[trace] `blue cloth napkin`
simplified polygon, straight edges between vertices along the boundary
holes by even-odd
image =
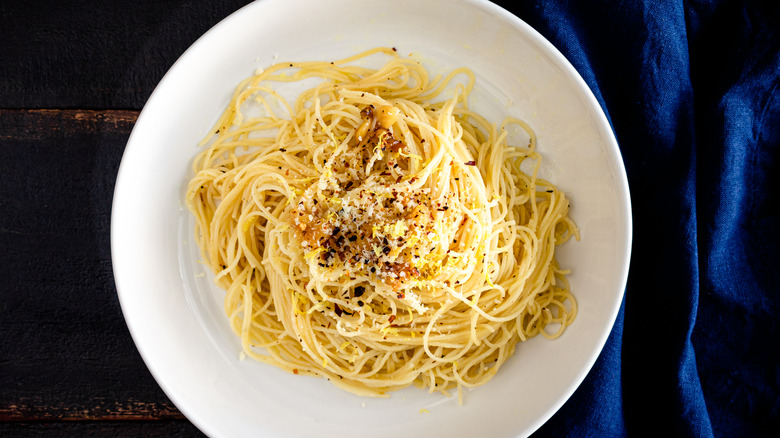
[[[613,126],[626,167],[632,198],[634,236],[631,266],[624,302],[610,337],[593,369],[575,394],[534,436],[780,436],[780,340],[776,322],[780,267],[780,1],[738,0],[708,1],[582,1],[554,0],[516,3],[498,2],[542,33],[567,57],[589,85]]]

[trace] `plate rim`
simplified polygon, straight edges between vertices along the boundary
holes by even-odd
[[[602,139],[611,154],[616,160],[616,190],[625,220],[625,230],[618,243],[625,242],[622,254],[617,253],[622,263],[616,284],[621,285],[609,313],[608,329],[599,334],[597,342],[598,348],[592,349],[573,382],[542,415],[537,417],[519,436],[532,433],[549,420],[571,397],[592,369],[614,328],[615,322],[625,297],[632,249],[633,227],[631,198],[625,166],[612,124],[587,83],[566,57],[540,33],[520,18],[502,7],[487,0],[457,0],[462,3],[473,5],[489,14],[508,22],[545,49],[546,53],[554,57],[559,65],[574,82],[609,135]],[[127,153],[144,124],[147,106],[154,101],[192,52],[219,29],[227,26],[238,17],[255,8],[268,8],[280,0],[259,0],[241,7],[218,22],[194,41],[174,62],[159,82],[144,105],[130,134],[118,169],[111,207],[111,228],[110,232],[112,267],[117,294],[124,319],[136,347],[145,365],[165,394],[187,419],[201,431],[210,436],[218,436],[221,430],[215,428],[213,423],[191,413],[190,408],[181,398],[181,394],[174,390],[159,374],[147,349],[139,339],[138,330],[128,315],[128,295],[119,281],[122,268],[116,264],[119,238],[115,212],[122,201],[121,192],[127,184]]]

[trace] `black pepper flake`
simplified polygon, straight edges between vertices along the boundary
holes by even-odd
[[[397,52],[397,49],[394,47],[392,47],[392,51]]]
[[[343,312],[339,305],[338,304],[334,304],[334,310],[337,316],[341,317],[343,313]]]
[[[421,143],[425,143],[426,141],[427,140],[423,139],[422,138]]]
[[[362,286],[357,286],[356,288],[355,286],[354,295],[355,297],[359,297],[363,295],[365,291],[365,288]]]
[[[279,151],[282,152],[286,152],[286,149],[284,148],[279,148]]]
[[[359,300],[358,303],[358,305],[362,307],[363,305],[364,307],[364,302],[361,300]]]

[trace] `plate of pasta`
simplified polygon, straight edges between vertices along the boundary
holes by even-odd
[[[173,403],[209,436],[391,436],[399,434],[457,436],[527,436],[553,415],[575,390],[598,357],[618,312],[627,276],[631,241],[631,217],[628,187],[619,149],[606,117],[583,80],[555,48],[519,19],[487,1],[333,2],[264,0],[240,9],[204,35],[173,66],[147,102],[130,137],[118,175],[112,214],[112,253],[117,288],[125,319],[145,363]]]

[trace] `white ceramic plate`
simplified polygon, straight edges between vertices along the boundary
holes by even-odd
[[[155,378],[177,407],[206,434],[214,436],[324,437],[399,436],[510,437],[530,435],[568,399],[594,363],[610,331],[623,296],[630,254],[631,216],[627,182],[619,151],[607,120],[583,80],[555,48],[521,20],[487,1],[417,0],[374,1],[370,0],[266,0],[247,6],[224,20],[201,38],[174,65],[156,89],[139,118],[125,150],[117,182],[112,215],[112,254],[117,288],[125,318],[138,349]],[[524,118],[537,132],[543,160],[542,175],[566,191],[572,202],[572,216],[581,229],[582,239],[559,248],[559,262],[572,269],[571,285],[580,307],[576,322],[555,342],[539,337],[519,345],[516,352],[491,382],[465,394],[465,404],[411,387],[385,399],[360,398],[340,390],[323,379],[290,375],[268,365],[239,359],[240,346],[222,313],[222,293],[205,275],[192,236],[192,220],[182,201],[197,143],[224,108],[235,85],[255,70],[282,61],[333,60],[379,45],[397,47],[401,55],[416,54],[433,72],[466,65],[477,74],[477,88],[471,106],[500,121],[502,113]]]

